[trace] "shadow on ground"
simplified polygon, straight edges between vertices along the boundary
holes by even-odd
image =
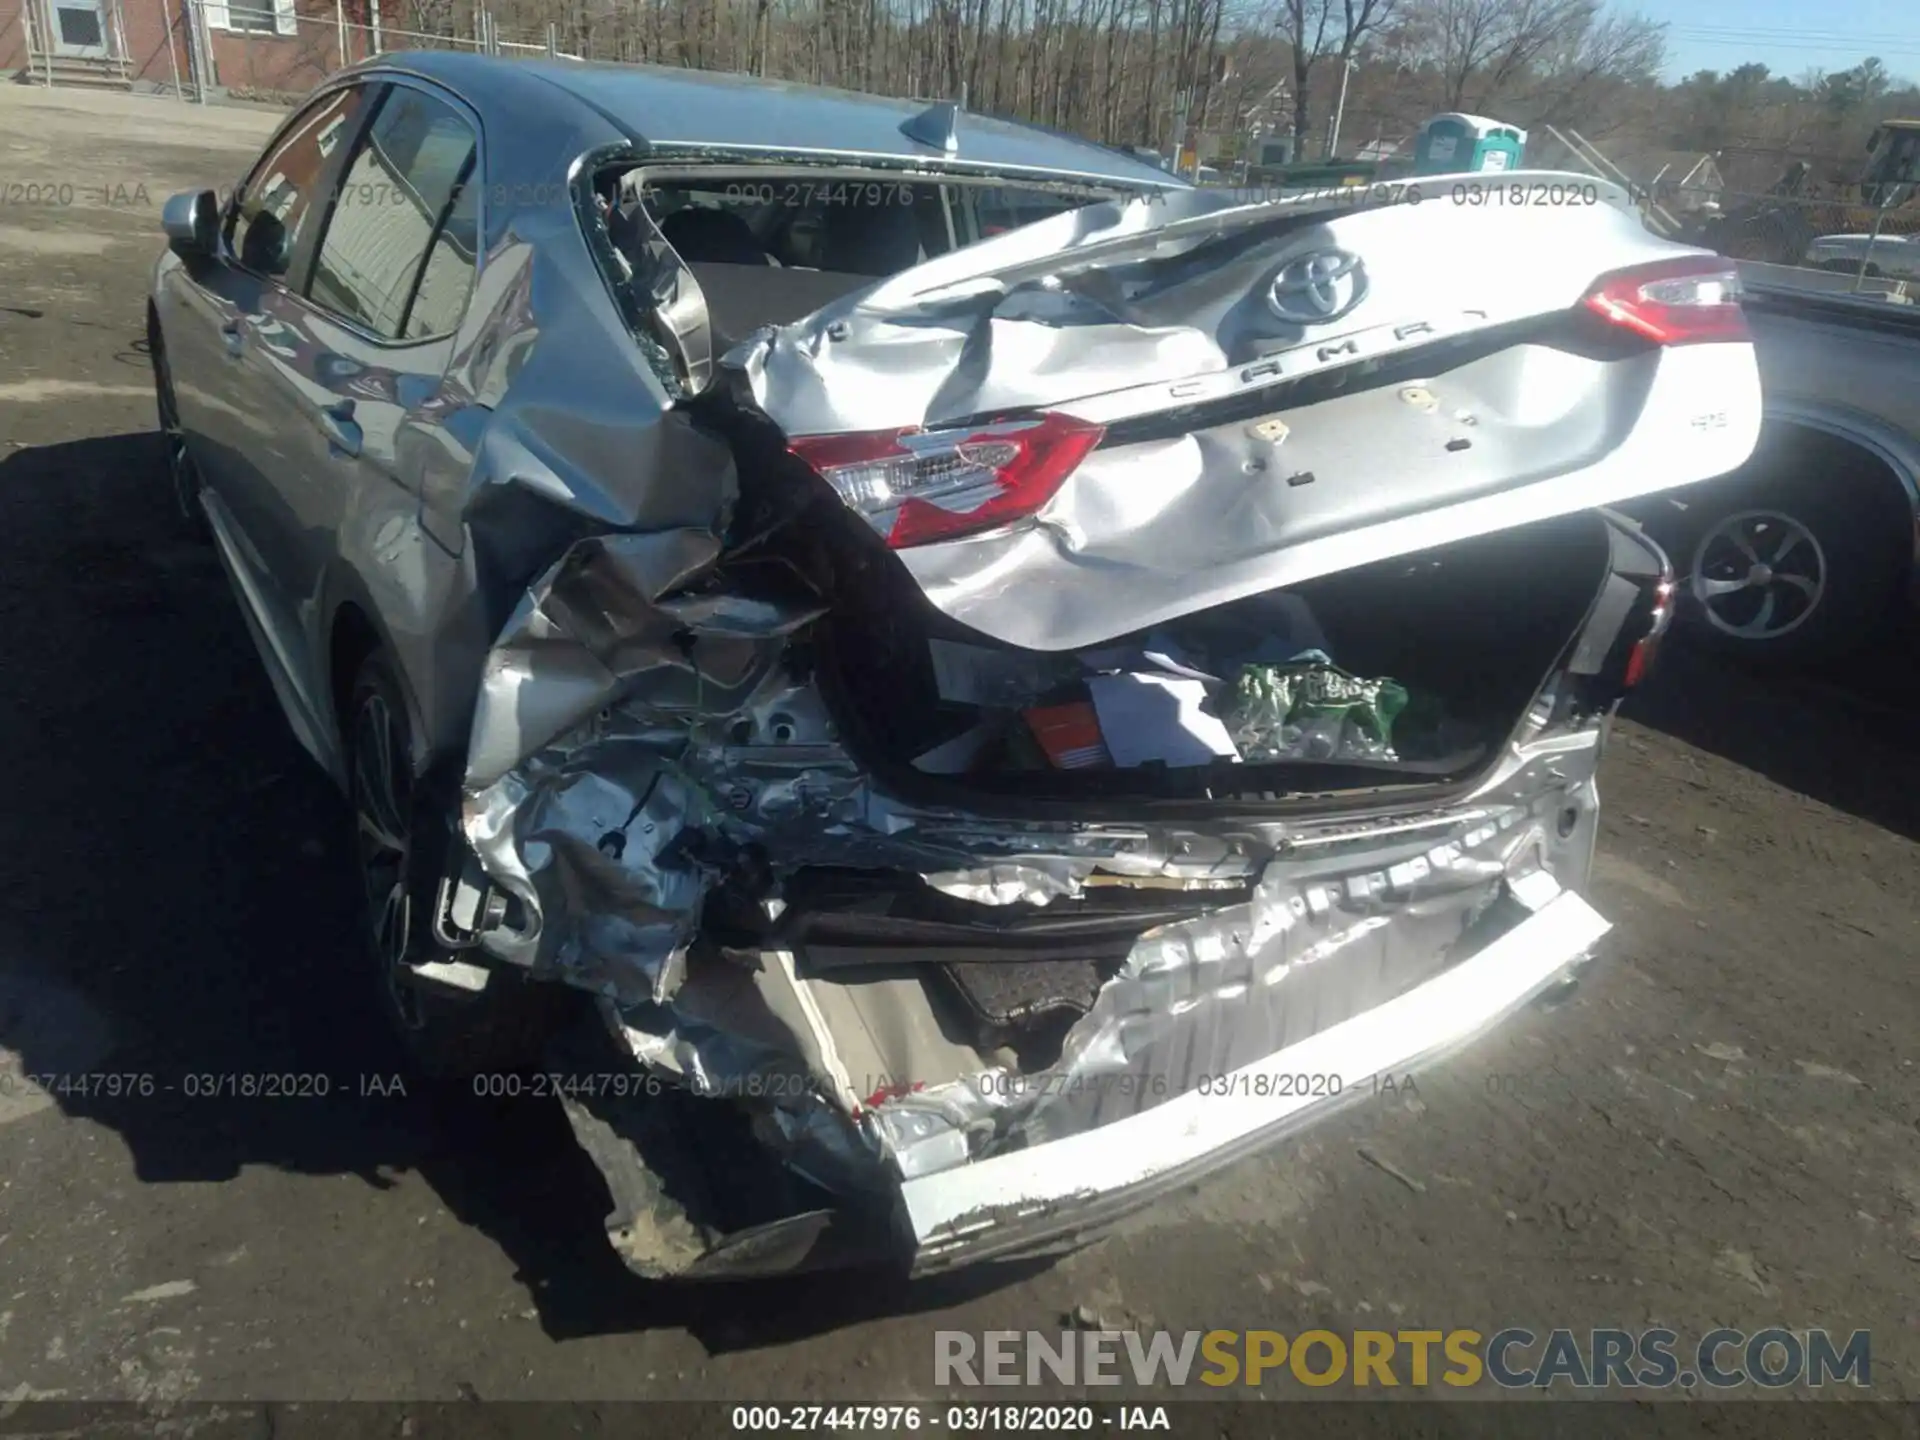
[[[1911,839],[1920,840],[1920,621],[1902,613],[1888,618],[1857,652],[1841,660],[1778,671],[1745,666],[1676,635],[1667,644],[1654,674],[1623,710],[1628,718],[1760,774],[1789,789]]]
[[[779,1284],[677,1290],[640,1283],[618,1263],[601,1230],[609,1202],[603,1184],[551,1100],[480,1098],[468,1087],[391,1086],[402,1059],[354,977],[356,900],[344,806],[290,736],[212,553],[185,534],[167,496],[157,436],[132,434],[17,451],[0,459],[0,751],[12,759],[0,832],[14,882],[0,891],[0,1041],[32,1076],[145,1075],[152,1080],[55,1085],[60,1108],[118,1132],[144,1183],[225,1182],[250,1165],[310,1175],[352,1175],[379,1189],[407,1171],[424,1177],[450,1212],[503,1247],[554,1338],[661,1327],[686,1328],[712,1352],[775,1344],[872,1318],[943,1307],[1031,1272],[991,1271],[911,1288],[884,1278],[857,1285]],[[278,1077],[281,1096],[232,1096],[232,1077]]]

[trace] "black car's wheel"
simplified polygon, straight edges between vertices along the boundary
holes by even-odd
[[[1894,600],[1911,557],[1913,530],[1910,511],[1894,494],[1860,476],[1811,471],[1800,475],[1776,473],[1720,482],[1705,502],[1695,506],[1672,555],[1684,578],[1681,618],[1694,637],[1724,652],[1762,662],[1797,663],[1812,659],[1838,658],[1868,640]]]
[[[162,439],[173,502],[181,518],[181,528],[196,537],[205,538],[209,532],[201,502],[202,478],[187,446],[169,360],[157,318],[150,310],[148,321],[149,354],[154,376],[158,426]]]
[[[555,1025],[566,1016],[569,997],[554,985],[526,983],[516,972],[494,972],[483,991],[465,994],[420,975],[420,964],[475,959],[473,953],[448,951],[433,936],[432,914],[452,837],[452,820],[419,795],[410,714],[388,659],[376,652],[359,669],[343,726],[358,866],[365,902],[365,943],[376,1003],[420,1072],[445,1079],[535,1065]]]

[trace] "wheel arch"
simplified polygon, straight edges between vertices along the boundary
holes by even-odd
[[[1763,437],[1768,431],[1827,442],[1852,451],[1898,486],[1915,516],[1920,516],[1920,436],[1873,416],[1839,407],[1789,403],[1768,403],[1763,416]]]
[[[1875,494],[1899,496],[1909,526],[1909,542],[1905,550],[1909,582],[1920,573],[1920,435],[1910,434],[1877,418],[1834,407],[1768,405],[1763,421],[1763,446],[1771,434],[1779,444],[1815,447],[1838,459],[1850,481],[1874,487]]]
[[[379,622],[373,608],[350,594],[336,601],[329,626],[326,652],[326,691],[335,724],[337,756],[340,770],[336,777],[344,786],[349,750],[348,738],[355,680],[368,657],[382,653],[404,700],[412,748],[411,764],[416,777],[425,773],[434,758],[419,701],[402,658]]]
[[[384,638],[366,612],[355,602],[348,600],[340,603],[334,611],[328,648],[328,692],[336,723],[341,729],[343,740],[348,719],[354,681],[361,667],[370,656],[385,648]]]

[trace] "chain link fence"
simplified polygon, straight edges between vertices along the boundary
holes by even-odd
[[[1920,206],[1911,202],[1882,209],[1836,199],[1800,196],[1728,194],[1717,213],[1704,217],[1695,236],[1682,236],[1740,261],[1806,273],[1792,278],[1820,289],[1856,292],[1909,303],[1920,301]]]
[[[1868,154],[1801,154],[1748,148],[1723,158],[1720,167],[1731,183],[1695,209],[1681,238],[1763,268],[1766,279],[1822,290],[1869,295],[1898,302],[1920,303],[1920,185],[1871,181]]]
[[[552,26],[541,35],[511,35],[503,31],[490,11],[476,8],[461,31],[449,26],[434,30],[379,23],[377,7],[371,23],[347,19],[343,8],[331,16],[296,10],[281,0],[181,0],[198,43],[195,73],[209,75],[214,85],[235,98],[290,103],[340,67],[391,51],[441,50],[526,58],[583,58],[560,48]]]

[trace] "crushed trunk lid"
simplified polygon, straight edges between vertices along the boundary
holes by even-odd
[[[1760,389],[1731,262],[1648,234],[1623,192],[1585,177],[1526,172],[1432,183],[1246,205],[1198,191],[1087,206],[935,259],[735,347],[721,362],[734,397],[771,421],[800,460],[881,536],[936,607],[976,631],[1031,650],[1072,650],[1242,597],[1409,552],[1710,477],[1742,463],[1759,433]]]

